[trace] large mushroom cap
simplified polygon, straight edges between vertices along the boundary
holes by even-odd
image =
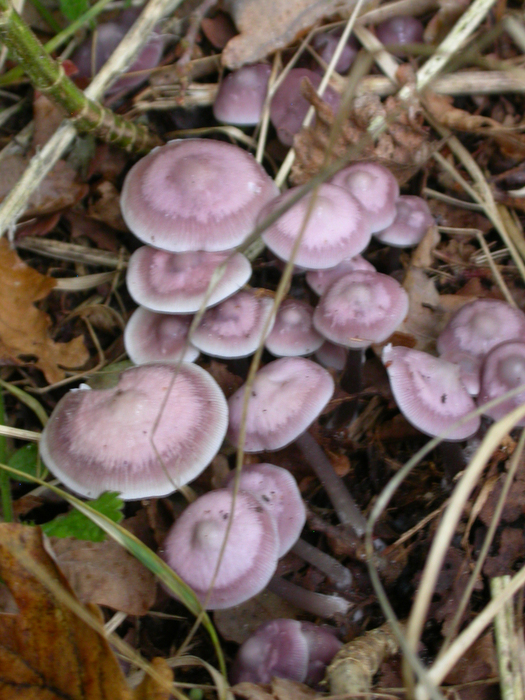
[[[436,436],[448,430],[453,424],[466,416],[476,408],[473,400],[460,381],[460,371],[458,366],[425,353],[404,347],[393,347],[389,345],[384,348],[382,358],[388,373],[391,387],[396,403],[407,420],[419,430],[428,435]],[[457,441],[470,437],[478,430],[480,422],[479,416],[475,416],[451,432],[447,432],[446,440]]]
[[[359,162],[346,167],[339,171],[330,181],[334,185],[340,186],[352,194],[362,205],[366,212],[372,232],[381,231],[392,223],[396,214],[395,206],[399,195],[399,186],[395,177],[388,169],[378,163],[372,162]]]
[[[213,306],[241,289],[251,276],[251,265],[247,258],[240,253],[231,251],[213,252],[200,251],[181,253],[172,253],[147,246],[143,246],[134,252],[129,261],[126,280],[129,292],[137,303],[154,311],[166,313],[196,313],[205,302],[207,306]],[[213,279],[210,293],[207,292]]]
[[[497,421],[519,406],[525,404],[525,342],[517,341],[510,341],[501,344],[492,349],[485,358],[482,365],[481,374],[480,391],[477,403],[483,408],[483,404],[500,397],[509,391],[523,385],[523,390],[513,397],[502,401],[491,408],[484,410],[485,414]],[[516,425],[521,426],[525,425],[525,418]]]
[[[390,277],[381,273],[365,271],[356,271],[347,274],[335,281],[321,297],[314,313],[314,326],[326,338],[332,342],[352,348],[361,348],[386,340],[403,321],[408,311],[408,297],[405,291],[397,281]]]
[[[261,207],[278,194],[278,189],[264,170],[249,153],[238,147],[224,142],[201,139],[192,139],[171,142],[153,151],[133,166],[125,179],[121,199],[121,206],[124,219],[135,235],[149,245],[173,252],[198,251],[224,251],[240,245],[251,231]]]
[[[362,206],[352,195],[335,185],[324,184],[319,186],[318,190],[307,195],[295,204],[264,231],[262,237],[267,246],[282,260],[290,260],[295,242],[305,226],[294,263],[306,269],[323,269],[333,267],[346,258],[355,256],[366,248],[371,238],[370,227]],[[269,203],[260,213],[260,221],[277,210],[296,194],[296,188],[292,188]],[[312,197],[315,201],[309,212]]]
[[[252,464],[243,466],[239,479],[239,488],[256,496],[276,521],[280,544],[278,556],[283,557],[297,541],[306,521],[306,510],[298,486],[293,476],[285,469],[269,463]],[[236,472],[232,470],[225,485],[232,491],[235,484]]]
[[[246,436],[244,447],[245,452],[256,452],[266,450],[277,450],[291,443],[310,426],[331,398],[334,390],[334,382],[328,371],[311,361],[304,358],[282,358],[268,364],[257,372],[249,395],[246,416],[243,415],[246,384],[229,398],[230,418],[228,437],[234,445],[238,445],[241,426],[244,417],[246,422]]]
[[[275,523],[269,512],[263,508],[255,496],[245,491],[238,491],[234,504],[232,492],[225,488],[209,492],[192,503],[177,520],[169,532],[163,544],[164,557],[168,565],[188,584],[203,603],[207,600],[207,609],[222,609],[237,605],[257,594],[267,585],[277,566],[279,541]],[[226,536],[227,538],[218,572],[209,599],[208,594]],[[233,515],[229,533],[227,529],[232,509]]]
[[[127,324],[124,335],[124,344],[127,353],[132,362],[138,365],[159,362],[177,363],[182,361],[187,362],[194,362],[199,355],[199,351],[189,342],[188,335],[193,317],[188,315],[160,314],[140,306],[132,315]]]
[[[40,449],[43,460],[52,473],[69,488],[83,496],[93,498],[108,490],[119,492],[124,499],[136,499],[167,495],[198,476],[219,450],[226,431],[228,410],[224,395],[212,377],[200,367],[186,363],[179,366],[154,364],[129,369],[121,374],[117,385],[111,389],[70,391],[57,404],[42,434]]]

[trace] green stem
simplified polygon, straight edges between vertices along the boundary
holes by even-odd
[[[0,473],[0,495],[2,507],[2,515],[4,522],[13,522],[14,518],[12,500],[11,488],[9,474],[1,468]],[[6,437],[2,435],[0,438],[0,464],[6,464],[8,457],[7,441]],[[3,396],[0,392],[0,425],[5,425],[5,409]]]
[[[44,45],[47,52],[51,53],[59,48],[64,44],[80,29],[86,24],[97,17],[112,0],[100,0],[80,17],[69,25]],[[24,71],[22,67],[18,66],[0,76],[0,87],[9,85],[23,77]]]
[[[53,32],[57,33],[61,32],[62,28],[59,23],[55,20],[54,16],[40,0],[31,0],[31,3],[43,19],[48,25],[52,30]]]
[[[37,38],[7,0],[0,0],[0,38],[20,63],[34,87],[43,93],[64,110],[76,129],[82,133],[91,133],[104,141],[134,152],[147,152],[161,143],[158,137],[153,134],[145,127],[126,120],[94,101],[86,97],[65,74],[62,65],[51,58]]]

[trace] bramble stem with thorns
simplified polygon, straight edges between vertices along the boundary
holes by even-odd
[[[0,38],[20,63],[34,87],[46,95],[56,104],[63,109],[77,130],[82,133],[90,133],[107,142],[134,152],[147,152],[162,142],[145,127],[128,121],[85,96],[66,75],[62,66],[50,56],[32,31],[9,3],[8,0],[0,0]]]

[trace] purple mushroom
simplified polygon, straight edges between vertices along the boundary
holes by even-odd
[[[137,365],[155,362],[176,363],[183,362],[194,362],[199,355],[199,351],[189,342],[188,335],[193,316],[172,314],[160,314],[140,306],[132,315],[127,324],[124,335],[124,345],[129,358]]]
[[[273,327],[265,342],[266,347],[275,357],[310,355],[321,347],[325,339],[313,328],[313,317],[314,309],[308,303],[290,298],[284,300],[278,309]]]
[[[216,120],[223,123],[244,126],[253,126],[259,123],[268,88],[268,84],[271,71],[271,67],[267,64],[246,65],[238,70],[227,75],[220,85],[213,107],[213,112]]]
[[[485,356],[481,369],[480,391],[477,403],[483,408],[483,404],[500,397],[511,390],[523,385],[523,390],[511,398],[506,399],[494,406],[485,410],[485,414],[497,421],[519,406],[525,404],[525,341],[507,341],[496,346]],[[515,425],[520,426],[525,426],[525,417]]]

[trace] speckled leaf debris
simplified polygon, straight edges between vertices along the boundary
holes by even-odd
[[[0,364],[24,364],[28,359],[43,372],[48,382],[53,383],[61,380],[65,377],[64,368],[80,368],[88,358],[88,353],[81,335],[65,343],[55,343],[50,336],[51,320],[47,314],[35,306],[34,302],[44,299],[56,285],[56,280],[49,276],[42,275],[22,261],[4,238],[0,240]]]
[[[252,63],[263,59],[276,50],[285,47],[315,24],[320,19],[340,16],[347,17],[355,4],[355,0],[226,0],[225,6],[230,13],[240,34],[234,37],[229,41],[222,54],[223,64],[230,69],[236,69],[247,63]]]

